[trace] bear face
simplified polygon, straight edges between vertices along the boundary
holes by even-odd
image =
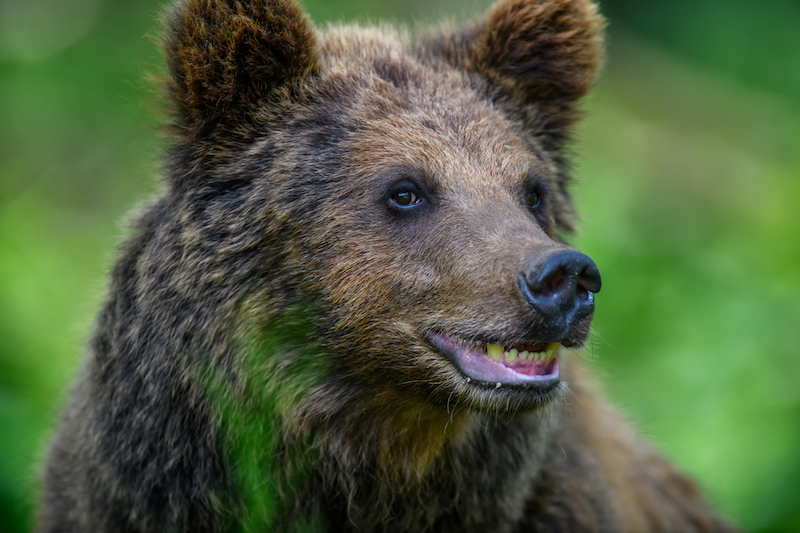
[[[517,346],[518,351],[544,352],[550,343],[581,344],[587,337],[591,310],[565,324],[530,305],[517,281],[538,253],[566,249],[556,239],[555,212],[562,212],[564,199],[551,192],[560,187],[553,157],[532,138],[494,109],[493,102],[476,91],[469,75],[452,69],[443,73],[411,61],[396,69],[406,80],[400,88],[373,70],[356,83],[363,88],[354,94],[353,107],[341,111],[339,119],[358,126],[342,140],[343,160],[331,162],[330,187],[310,233],[321,237],[307,253],[320,261],[320,288],[338,322],[336,342],[342,352],[352,354],[360,376],[375,364],[381,380],[395,370],[394,382],[432,383],[430,390],[418,391],[427,398],[434,392],[453,401],[506,409],[530,406],[554,393],[552,383],[505,371],[500,362],[489,362],[486,345]],[[552,366],[541,369],[539,377],[556,374]],[[533,368],[519,359],[514,364],[519,369]],[[447,86],[446,95],[430,97]],[[527,204],[535,196],[535,207]]]

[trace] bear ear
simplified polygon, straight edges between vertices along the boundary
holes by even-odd
[[[585,95],[593,83],[602,62],[604,20],[592,0],[502,0],[493,6],[483,20],[434,44],[452,62],[464,68],[478,72],[537,106],[542,113],[571,115],[576,100]]]
[[[176,116],[175,124],[180,135],[187,139],[196,139],[214,131],[220,126],[232,125],[246,117],[255,105],[276,97],[276,93],[296,86],[317,70],[319,61],[318,47],[315,29],[301,8],[292,0],[183,0],[173,7],[165,18],[164,48],[170,77],[167,86]]]

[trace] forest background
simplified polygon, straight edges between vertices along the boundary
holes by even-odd
[[[609,60],[595,92],[587,99],[576,152],[577,200],[584,223],[575,244],[594,259],[603,273],[589,363],[602,375],[607,393],[667,455],[700,480],[709,497],[728,516],[752,532],[800,531],[800,276],[800,2],[792,0],[600,0],[608,20]],[[0,0],[0,529],[6,533],[30,531],[39,487],[37,477],[50,429],[65,398],[102,299],[115,249],[123,236],[125,215],[159,190],[159,161],[164,146],[157,92],[144,78],[163,69],[156,41],[163,2],[152,0]],[[318,25],[339,21],[425,23],[447,16],[462,20],[486,8],[488,1],[305,0],[304,5]]]

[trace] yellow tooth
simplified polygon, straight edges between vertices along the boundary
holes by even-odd
[[[529,353],[528,351],[523,351],[519,353],[519,355],[520,359],[525,360],[527,360],[528,359],[530,354]]]
[[[503,347],[498,344],[487,344],[487,353],[489,357],[493,360],[497,362],[501,362],[503,355]]]
[[[508,351],[505,355],[507,360],[511,363],[515,362],[517,358],[519,353],[517,349],[513,348],[512,349]]]
[[[552,358],[555,357],[560,347],[561,343],[559,342],[554,342],[556,343],[551,343],[546,347],[546,351],[548,358]]]

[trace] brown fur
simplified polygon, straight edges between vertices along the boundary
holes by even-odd
[[[121,252],[86,361],[51,448],[39,531],[219,532],[251,527],[268,494],[273,503],[258,528],[289,531],[314,521],[336,531],[724,531],[730,528],[707,508],[694,485],[643,442],[604,401],[572,353],[588,338],[591,316],[575,319],[567,332],[555,333],[549,318],[524,301],[516,280],[542,250],[570,250],[561,237],[575,226],[565,151],[579,107],[600,66],[603,20],[589,0],[502,0],[483,19],[461,28],[442,28],[414,38],[391,28],[334,27],[320,34],[295,3],[283,0],[183,0],[166,17],[165,50],[171,78],[167,88],[175,114],[165,193],[139,215],[135,234]],[[476,345],[562,341],[561,384],[548,390],[474,382],[430,341],[431,332],[443,332]],[[412,187],[426,202],[407,212],[390,202],[395,187]],[[526,208],[524,198],[534,187],[543,200],[538,208]]]
[[[318,65],[315,33],[298,5],[289,1],[272,2],[267,9],[262,3],[209,1],[180,4],[167,24],[166,53],[171,79],[168,85],[176,112],[176,124],[187,138],[192,139],[209,132],[222,121],[230,125],[247,118],[246,112],[260,103],[270,100],[273,91],[287,89],[314,72]]]

